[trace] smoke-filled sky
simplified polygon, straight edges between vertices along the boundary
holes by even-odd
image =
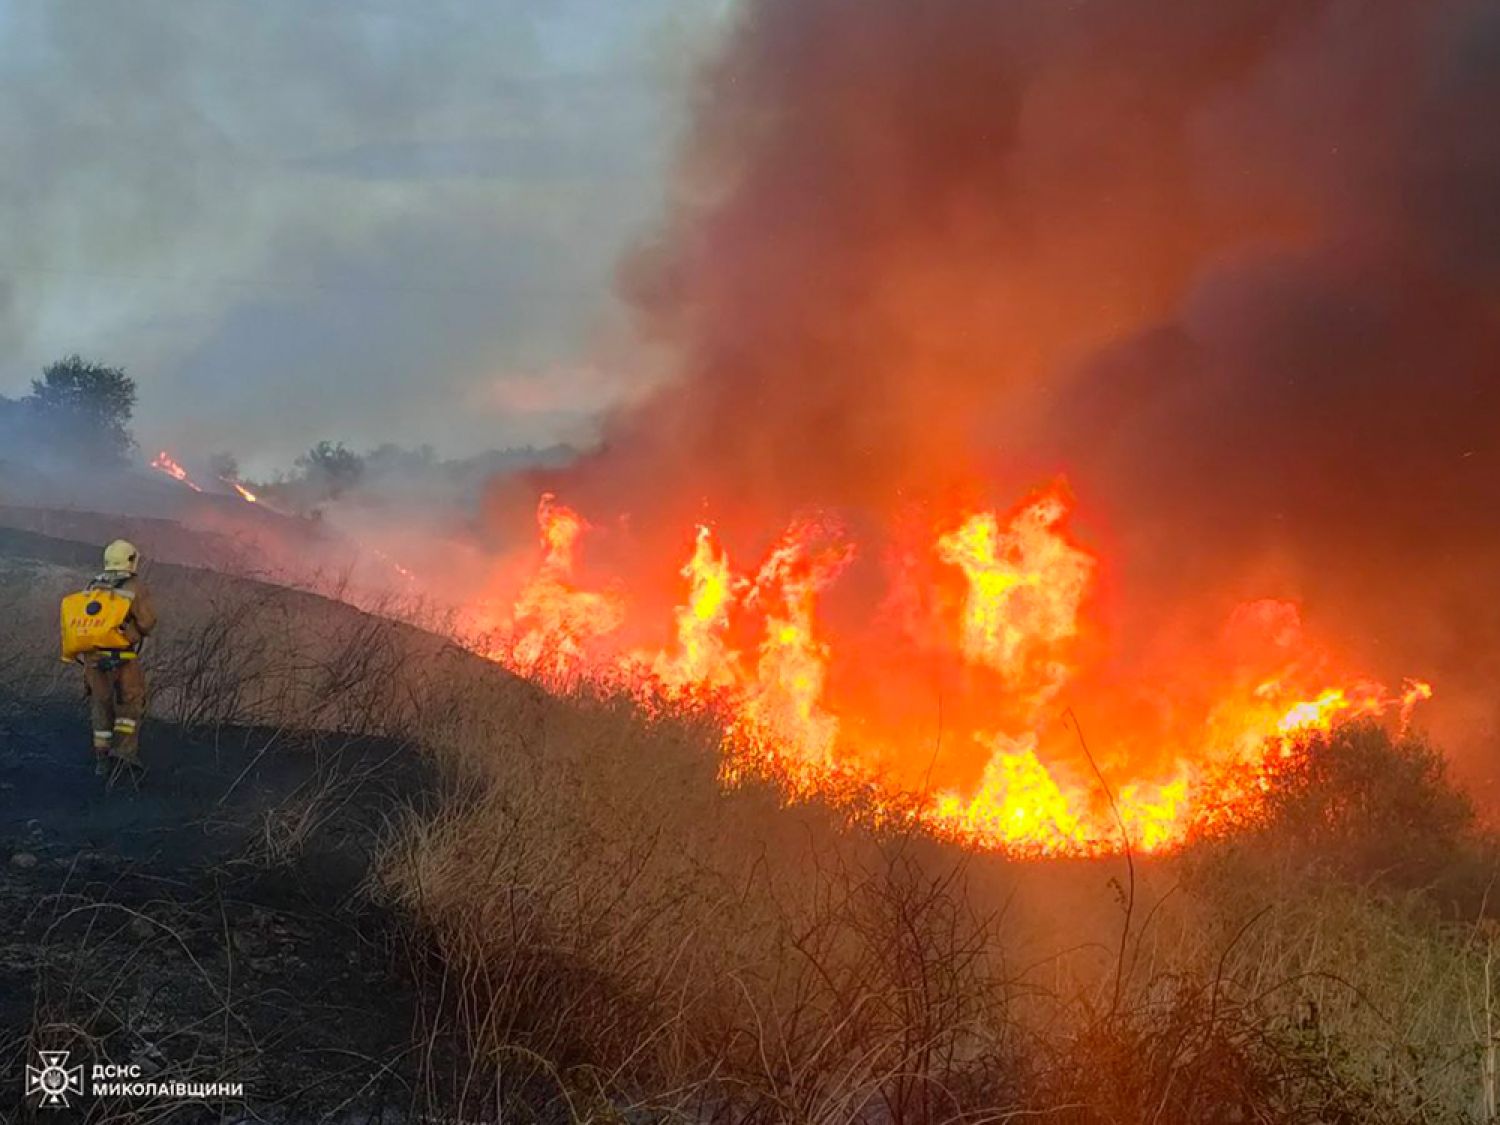
[[[681,117],[683,75],[722,5],[718,0],[137,0],[0,0],[0,394],[19,394],[45,361],[73,351],[127,367],[141,386],[136,430],[144,447],[168,446],[193,456],[229,449],[251,468],[285,462],[316,440],[431,442],[446,454],[578,435],[621,390],[623,377],[611,366],[611,274],[620,251],[658,208],[663,172]]]
[[[1168,409],[1199,410],[1237,431],[1261,425],[1374,450],[1364,430],[1388,422],[1415,445],[1402,456],[1451,456],[1455,474],[1469,482],[1496,465],[1457,463],[1494,434],[1496,295],[1500,282],[1500,7],[1483,0],[1129,0],[867,3],[855,10],[839,0],[754,0],[709,82],[672,227],[625,275],[647,327],[678,347],[689,382],[614,426],[615,439],[750,475],[767,495],[887,498],[916,475],[946,477],[1035,439],[1050,401],[1057,435],[1072,444],[1086,418],[1090,456],[1117,449]],[[1204,419],[1169,435],[1201,446]],[[746,404],[758,406],[756,426],[741,424]]]
[[[1138,636],[1180,617],[1202,630],[1230,596],[1305,598],[1312,621],[1382,676],[1431,675],[1495,769],[1495,683],[1500,675],[1500,7],[1491,0],[930,0],[745,0],[728,47],[706,76],[668,222],[621,272],[643,332],[675,353],[680,377],[662,393],[610,418],[605,453],[562,485],[590,509],[671,507],[668,524],[708,506],[730,524],[770,526],[809,502],[887,511],[979,482],[1003,501],[1056,472],[1069,474],[1092,539],[1107,546],[1111,581],[1129,588]]]

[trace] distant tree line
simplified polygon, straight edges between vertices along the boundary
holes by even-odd
[[[476,499],[485,482],[497,476],[530,469],[563,466],[576,458],[579,450],[566,444],[487,451],[460,459],[441,459],[430,445],[407,447],[388,442],[360,453],[342,441],[321,440],[295,459],[290,470],[276,472],[270,478],[245,481],[259,494],[273,500],[285,510],[313,514],[326,502],[352,498],[364,503],[377,503],[421,490],[430,495]],[[220,452],[209,459],[212,472],[221,479],[239,481],[238,460],[231,452]]]
[[[28,393],[18,398],[0,397],[0,458],[53,459],[82,467],[122,467],[132,462],[137,447],[131,427],[137,396],[136,382],[123,370],[73,354],[47,365]],[[363,490],[370,491],[397,484],[441,484],[473,492],[494,476],[531,468],[564,466],[578,455],[569,445],[491,450],[459,460],[441,460],[429,444],[410,448],[387,443],[360,454],[341,441],[321,440],[296,459],[290,472],[277,472],[269,481],[245,482],[279,497],[293,510],[311,511],[321,504]],[[210,474],[223,481],[242,480],[238,459],[231,452],[218,452],[207,461]]]

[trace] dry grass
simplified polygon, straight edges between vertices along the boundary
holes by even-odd
[[[412,820],[387,859],[387,885],[443,950],[442,1008],[501,1076],[495,1094],[511,1114],[549,1100],[581,1121],[646,1109],[687,1119],[782,1122],[962,1122],[1041,1116],[1065,1122],[1467,1121],[1491,1088],[1489,966],[1494,943],[1483,923],[1441,923],[1421,894],[1394,897],[1321,876],[1260,873],[1202,859],[1141,863],[1131,911],[1120,863],[1025,864],[963,853],[930,841],[848,829],[841,815],[814,804],[783,808],[775,793],[753,786],[725,793],[715,778],[715,732],[699,724],[647,719],[614,702],[576,698],[538,729],[516,726],[468,771],[468,789],[436,817]]]
[[[317,594],[180,567],[156,566],[148,575],[162,618],[144,653],[150,689],[148,714],[200,733],[254,726],[301,738],[313,735],[376,736],[431,745],[486,737],[489,714],[526,712],[537,692],[436,634],[406,624],[422,607],[392,598],[362,611]],[[57,661],[57,602],[87,576],[86,570],[30,560],[0,559],[0,694],[27,701],[76,698],[81,690],[77,670]]]
[[[434,753],[450,778],[444,803],[393,826],[377,887],[414,918],[421,947],[431,1041],[456,1033],[475,1060],[460,1106],[481,1105],[507,1119],[922,1123],[1042,1119],[1070,1123],[1495,1121],[1496,1071],[1493,963],[1500,935],[1484,920],[1442,920],[1430,896],[1218,851],[1156,863],[1014,863],[914,837],[849,828],[844,813],[809,802],[786,808],[775,791],[752,783],[726,792],[717,779],[718,734],[703,720],[646,717],[614,699],[552,699],[432,635],[304,593],[162,568],[152,579],[168,612],[150,653],[155,713],[203,731],[257,725],[309,744],[374,733]],[[76,692],[70,671],[35,656],[53,651],[55,597],[77,574],[31,565],[0,574],[0,680],[20,695]],[[350,776],[333,770],[264,825],[266,858],[290,855],[337,802]]]
[[[472,1040],[494,1051],[512,1095],[533,1099],[540,1078],[558,1083],[575,1112],[614,1105],[753,1119],[846,1121],[878,1104],[894,1119],[911,1120],[911,1105],[982,1105],[988,1085],[1006,1080],[1010,1036],[1003,965],[991,959],[993,922],[965,904],[963,864],[933,875],[921,859],[929,844],[845,834],[839,818],[815,805],[781,810],[773,793],[756,787],[725,794],[714,777],[711,728],[642,721],[621,704],[581,699],[555,713],[537,745],[515,741],[447,814],[412,825],[388,859],[389,885],[434,931],[448,956],[446,984]]]

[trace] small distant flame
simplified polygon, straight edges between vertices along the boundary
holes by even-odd
[[[228,477],[221,477],[220,480],[224,483],[228,484],[242,499],[250,503],[256,503],[260,501],[255,493],[236,480]]]
[[[150,467],[167,475],[200,493],[204,491],[190,476],[180,463],[164,450],[158,453],[150,463]],[[259,497],[250,489],[232,477],[220,476],[218,479],[232,488],[241,499],[249,503],[259,503]]]
[[[151,467],[186,485],[197,493],[204,490],[192,480],[185,469],[165,450],[159,452],[150,463]]]

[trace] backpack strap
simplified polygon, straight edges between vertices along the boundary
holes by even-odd
[[[124,588],[124,583],[129,581],[132,576],[127,574],[122,575],[106,572],[98,575],[89,583],[86,589],[109,589],[121,596],[133,600],[136,591]]]

